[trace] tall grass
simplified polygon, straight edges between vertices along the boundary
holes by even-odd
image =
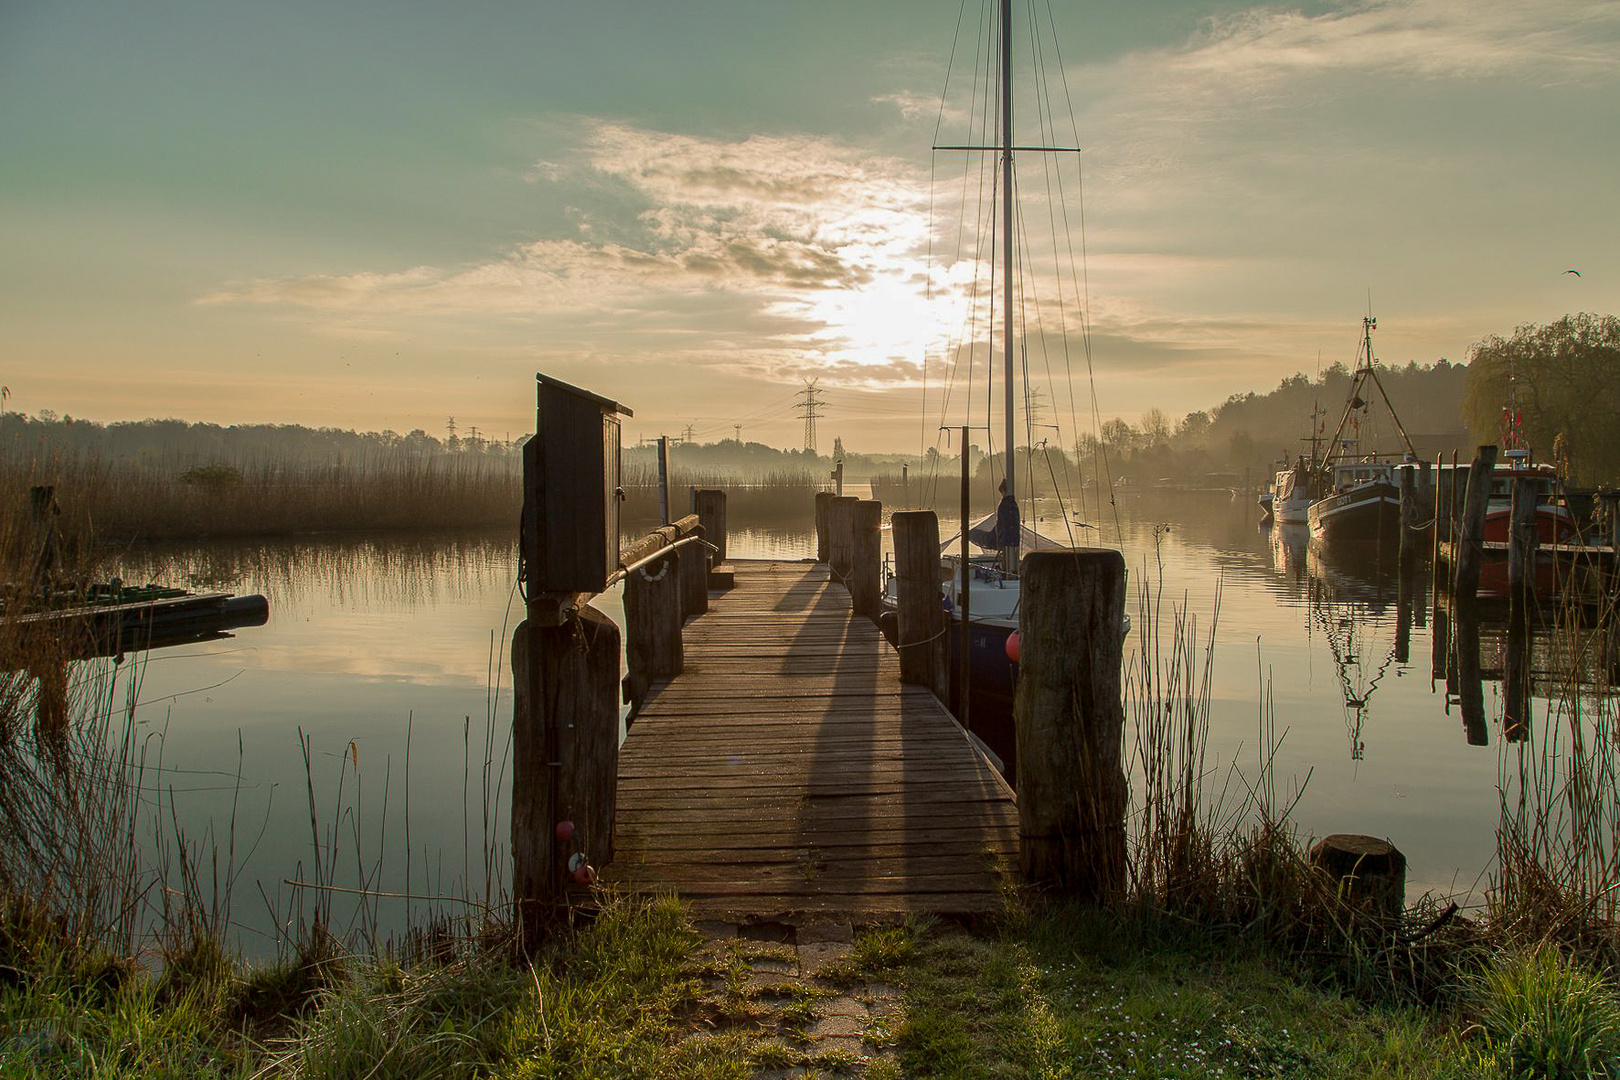
[[[1493,918],[1521,941],[1558,943],[1599,957],[1607,964],[1620,963],[1620,753],[1620,699],[1613,684],[1613,650],[1620,623],[1612,593],[1593,612],[1576,589],[1566,589],[1552,604],[1542,702],[1533,702],[1522,740],[1504,742],[1499,759],[1500,818],[1497,833],[1498,863],[1496,885],[1491,897]]]

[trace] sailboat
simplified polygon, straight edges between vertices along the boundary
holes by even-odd
[[[1021,555],[1031,550],[1074,547],[1073,529],[1066,510],[1062,519],[1071,526],[1066,543],[1042,535],[1024,522],[1020,509],[1015,408],[1021,351],[1038,332],[1026,327],[1026,310],[1037,313],[1039,302],[1024,295],[1033,290],[1034,275],[1018,261],[1018,244],[1027,225],[1019,211],[1015,193],[1015,158],[1020,152],[1053,155],[1079,152],[1078,147],[1017,145],[1014,136],[1012,0],[999,0],[995,88],[985,85],[982,104],[997,107],[995,144],[935,145],[932,150],[995,153],[998,163],[993,183],[999,186],[999,203],[985,220],[992,223],[992,248],[999,238],[999,257],[989,260],[1000,275],[1000,308],[989,321],[990,338],[999,331],[1001,350],[1001,501],[995,513],[974,523],[966,520],[966,491],[962,532],[942,544],[942,602],[950,614],[951,693],[958,717],[1011,779],[1016,768],[1012,706],[1017,670],[1017,635],[1021,594],[1019,568]],[[1050,101],[1036,109],[1044,129],[1050,118]],[[893,579],[885,585],[887,598],[895,599]],[[1033,436],[1026,436],[1033,475]],[[961,427],[963,450],[967,455],[967,427]],[[987,114],[983,127],[987,135],[992,121]]]
[[[1363,333],[1346,407],[1320,466],[1326,482],[1326,492],[1309,506],[1308,517],[1313,540],[1334,543],[1367,543],[1393,546],[1399,543],[1400,495],[1395,469],[1399,463],[1417,461],[1417,455],[1377,374],[1371,336],[1378,323],[1370,314],[1363,318]],[[1376,389],[1401,439],[1403,450],[1398,452],[1362,448],[1360,418],[1368,414],[1372,403],[1361,395]]]

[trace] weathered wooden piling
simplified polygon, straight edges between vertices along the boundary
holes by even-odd
[[[835,579],[847,586],[852,562],[854,507],[859,500],[852,496],[835,496],[829,506],[829,564]]]
[[[680,547],[679,568],[681,583],[681,607],[683,619],[690,619],[708,611],[708,579],[710,552],[703,540],[703,529],[696,514],[691,514],[675,523],[678,539],[695,541]]]
[[[682,625],[682,584],[677,550],[669,550],[667,554],[628,572],[624,580],[624,596],[626,661],[625,698],[635,713],[653,680],[677,676],[683,668]],[[677,529],[667,525],[648,534],[620,556],[626,568],[657,554],[661,549],[671,549],[678,538]]]
[[[1504,736],[1512,742],[1524,738],[1529,715],[1531,691],[1529,666],[1530,640],[1535,593],[1535,567],[1539,536],[1537,526],[1539,500],[1534,481],[1527,477],[1517,477],[1513,483],[1508,556],[1509,612],[1504,670]]]
[[[670,523],[672,510],[670,490],[669,443],[667,436],[659,436],[657,443],[657,461],[660,507],[660,522],[664,524]]]
[[[1444,467],[1443,454],[1438,456],[1435,473],[1434,490],[1434,514],[1432,536],[1432,572],[1437,575],[1441,564],[1439,556],[1441,545],[1450,541],[1452,524],[1452,486],[1454,479],[1452,472]]]
[[[897,596],[897,644],[902,682],[927,687],[943,702],[949,699],[947,617],[941,604],[938,520],[932,511],[903,511],[894,513],[891,520],[895,552]]]
[[[1458,540],[1454,548],[1455,571],[1453,589],[1459,605],[1472,609],[1477,595],[1483,549],[1485,523],[1491,484],[1498,448],[1488,444],[1479,447],[1468,475],[1462,510],[1458,524]]]
[[[707,542],[713,546],[711,565],[718,566],[727,560],[727,496],[725,491],[717,489],[694,489],[692,491],[692,512],[697,514]]]
[[[1126,886],[1125,816],[1129,797],[1121,761],[1124,717],[1121,690],[1125,572],[1123,556],[1116,550],[1086,549],[1077,551],[1033,552],[1024,558],[1020,615],[1020,674],[1015,697],[1015,713],[1022,871],[1026,881],[1090,903],[1117,896]]]
[[[881,543],[882,503],[874,500],[858,500],[851,509],[851,566],[849,578],[849,588],[854,613],[876,622],[881,612]]]
[[[1417,564],[1422,537],[1421,531],[1424,517],[1417,476],[1417,467],[1411,463],[1399,468],[1400,525],[1399,564],[1404,571]]]
[[[525,620],[513,635],[511,655],[514,681],[513,776],[511,822],[513,887],[526,943],[539,941],[541,925],[569,882],[567,862],[572,854],[583,854],[586,865],[601,866],[611,861],[619,743],[618,702],[620,631],[610,619],[585,605],[581,602],[558,626],[536,626]]]
[[[815,498],[816,561],[830,564],[830,520],[831,503],[835,496],[834,492],[816,492]]]

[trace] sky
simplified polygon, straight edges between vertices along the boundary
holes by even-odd
[[[0,373],[9,409],[115,421],[152,417],[444,432],[448,420],[498,439],[533,429],[533,375],[537,370],[629,405],[626,442],[662,433],[802,445],[796,393],[820,380],[819,448],[914,452],[937,441],[940,424],[987,423],[984,323],[967,298],[987,295],[988,263],[960,242],[987,155],[933,151],[934,142],[986,138],[969,128],[983,0],[553,2],[373,0],[0,0]],[[1620,0],[1402,0],[1250,6],[1182,0],[1143,4],[1017,0],[1044,28],[1038,55],[1021,20],[1014,66],[1022,80],[1039,64],[1056,119],[1047,131],[1033,82],[1018,85],[1017,141],[1084,147],[1080,154],[1019,155],[1020,209],[1029,288],[1062,286],[1040,316],[1047,346],[1029,365],[1042,419],[1075,431],[1158,407],[1173,417],[1355,356],[1364,312],[1378,316],[1375,350],[1385,363],[1464,361],[1472,342],[1571,312],[1620,310]],[[1066,354],[1051,342],[1060,323],[1075,343]],[[953,346],[978,340],[971,364]]]

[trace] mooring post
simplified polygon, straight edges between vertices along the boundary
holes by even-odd
[[[542,925],[570,882],[589,883],[570,874],[569,859],[577,853],[586,867],[600,867],[611,861],[619,742],[618,701],[620,630],[608,617],[582,604],[558,626],[537,626],[525,619],[513,636],[511,652],[514,694],[512,821],[513,896],[517,899],[523,940],[530,948],[542,938]]]
[[[657,444],[657,461],[660,505],[660,524],[667,524],[671,522],[672,507],[670,493],[669,441],[667,436],[659,436]]]
[[[684,663],[682,635],[682,584],[677,550],[670,550],[666,555],[627,573],[624,582],[624,604],[626,635],[626,656],[625,701],[630,704],[633,717],[653,680],[679,675]],[[622,554],[621,561],[627,568],[675,542],[676,530],[668,525],[649,534]]]
[[[692,489],[692,511],[698,515],[707,542],[713,546],[711,565],[718,566],[727,561],[727,493],[722,489]]]
[[[831,504],[835,496],[833,492],[817,492],[814,497],[815,507],[816,551],[816,561],[825,564],[830,564],[830,520]]]
[[[690,619],[708,611],[708,586],[709,552],[703,540],[704,534],[697,515],[691,514],[675,523],[678,539],[698,541],[685,544],[679,552],[679,569],[681,581],[681,608],[683,619]]]
[[[854,507],[859,500],[852,496],[835,496],[830,504],[828,517],[829,527],[829,563],[834,579],[848,586],[852,557]]]
[[[942,703],[948,699],[947,638],[947,617],[941,603],[938,519],[932,511],[900,511],[891,516],[895,552],[897,593],[897,639],[902,683],[928,687]]]
[[[1421,538],[1421,525],[1422,517],[1417,480],[1417,467],[1413,464],[1406,464],[1399,468],[1400,521],[1401,525],[1398,559],[1402,571],[1406,572],[1416,564]]]
[[[1125,820],[1129,793],[1122,765],[1124,713],[1121,692],[1125,574],[1124,556],[1114,549],[1084,549],[1072,551],[1032,552],[1024,558],[1019,625],[1021,658],[1015,705],[1021,866],[1025,881],[1090,903],[1121,895],[1127,883]]]
[[[875,500],[857,500],[851,508],[851,566],[849,585],[854,613],[876,622],[881,612],[881,587],[880,583],[882,503]]]
[[[1481,445],[1469,470],[1456,547],[1455,592],[1459,604],[1472,610],[1477,594],[1483,550],[1485,520],[1498,448],[1494,445]]]
[[[1435,472],[1434,495],[1434,520],[1432,538],[1430,592],[1437,598],[1441,590],[1443,569],[1442,545],[1450,542],[1452,523],[1452,486],[1454,479],[1453,472],[1444,468],[1443,453],[1438,456]]]
[[[1511,741],[1521,741],[1526,732],[1531,696],[1529,661],[1533,606],[1535,602],[1535,569],[1538,540],[1537,518],[1539,499],[1534,479],[1518,476],[1513,482],[1508,556],[1509,610],[1504,676],[1504,737]]]

